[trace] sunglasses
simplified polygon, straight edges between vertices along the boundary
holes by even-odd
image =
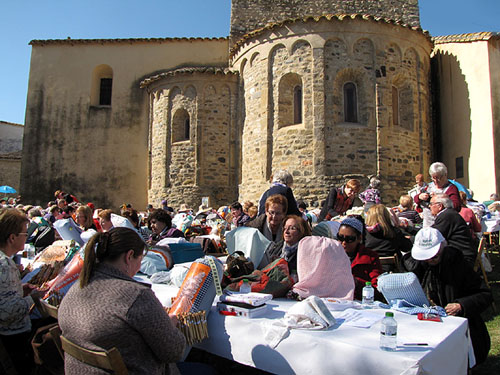
[[[356,241],[357,239],[357,237],[355,236],[349,236],[337,235],[337,240],[341,242],[352,243]]]

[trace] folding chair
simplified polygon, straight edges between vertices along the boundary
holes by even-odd
[[[394,256],[380,257],[379,258],[381,265],[394,265],[395,269],[397,273],[401,272],[400,269],[399,260],[399,256],[398,258],[397,254],[392,255]]]
[[[56,319],[58,319],[58,307],[51,305],[46,301],[37,297],[33,297],[33,299],[35,306],[38,310],[42,316],[44,318],[48,317],[52,317]]]
[[[117,348],[112,348],[108,351],[94,351],[86,349],[72,342],[63,336],[60,336],[63,351],[80,361],[89,365],[106,370],[111,371],[116,375],[127,375],[128,371]]]
[[[486,238],[483,236],[480,241],[476,258],[473,270],[476,272],[480,266],[482,272],[483,278],[488,288],[491,290],[491,287],[488,280],[485,269],[484,268],[482,260],[482,255],[483,253],[486,249]],[[496,306],[493,300],[492,305],[493,309],[496,314]]]

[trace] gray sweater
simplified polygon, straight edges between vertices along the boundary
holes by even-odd
[[[83,347],[92,350],[101,350],[116,347],[122,356],[130,374],[169,374],[176,371],[175,365],[170,366],[181,359],[185,346],[185,339],[181,332],[172,325],[168,316],[150,288],[135,281],[115,268],[105,264],[99,264],[88,285],[82,289],[77,281],[66,294],[60,306],[58,318],[63,336]],[[65,374],[105,374],[105,372],[82,363],[65,353]]]

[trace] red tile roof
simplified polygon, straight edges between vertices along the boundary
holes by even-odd
[[[146,87],[152,83],[167,77],[184,74],[203,73],[214,74],[222,74],[226,75],[231,74],[239,74],[236,72],[231,71],[226,67],[211,67],[207,66],[205,67],[187,67],[166,71],[156,75],[149,77],[145,79],[140,83],[140,87],[142,88]]]
[[[29,45],[36,46],[41,46],[59,44],[73,45],[90,44],[124,44],[147,43],[163,43],[181,41],[199,41],[222,40],[227,40],[227,37],[213,38],[203,38],[199,37],[187,38],[182,37],[180,38],[136,38],[114,39],[72,39],[69,37],[65,39],[31,40]]]
[[[475,32],[477,33],[456,34],[452,35],[438,36],[432,38],[435,44],[454,43],[461,43],[479,41],[485,41],[489,40],[493,38],[500,38],[500,33],[496,32]]]

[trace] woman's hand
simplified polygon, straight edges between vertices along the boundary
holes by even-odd
[[[34,289],[35,290],[37,287],[37,286],[32,284],[26,283],[22,285],[23,289],[23,295],[24,297],[30,295]]]
[[[419,193],[419,198],[421,201],[425,201],[429,200],[430,196],[428,193],[421,193],[420,195]]]
[[[460,314],[462,312],[462,308],[460,304],[458,303],[450,303],[445,306],[445,310],[448,315],[456,316]]]

